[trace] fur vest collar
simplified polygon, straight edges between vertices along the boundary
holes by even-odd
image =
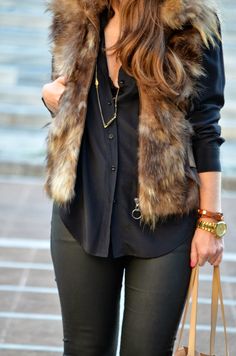
[[[138,195],[137,205],[141,213],[141,221],[150,224],[153,229],[157,221],[166,217],[171,214],[183,214],[199,207],[199,181],[192,154],[191,145],[192,128],[187,118],[187,110],[191,97],[197,96],[196,80],[204,73],[201,64],[201,57],[203,45],[206,41],[207,35],[211,34],[212,24],[216,20],[215,9],[209,7],[208,1],[202,0],[157,0],[157,4],[160,8],[160,20],[169,36],[166,40],[166,51],[172,51],[184,64],[187,76],[179,91],[180,95],[176,101],[171,101],[165,94],[161,95],[145,90],[141,83],[137,82],[140,96],[139,131],[138,166]],[[47,140],[46,171],[46,181],[44,187],[48,195],[60,205],[67,206],[74,197],[74,189],[77,163],[86,118],[87,98],[92,79],[99,46],[99,14],[107,5],[107,0],[50,0],[49,9],[53,15],[51,31],[53,63],[52,80],[61,75],[66,76],[69,80],[61,101],[58,113],[50,122]],[[183,26],[190,23],[192,26]]]

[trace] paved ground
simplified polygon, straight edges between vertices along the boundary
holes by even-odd
[[[51,203],[46,197],[42,189],[42,184],[40,180],[17,179],[1,177],[0,182],[0,287],[0,356],[23,356],[61,354],[62,340],[62,330],[59,303],[49,249],[49,234],[51,211]],[[229,227],[229,232],[225,241],[225,251],[224,260],[221,265],[223,293],[224,294],[231,356],[236,355],[236,346],[235,342],[236,332],[236,241],[235,237],[236,225],[236,192],[223,193],[223,206]],[[207,351],[209,331],[210,305],[210,289],[211,267],[208,263],[201,270],[201,279],[199,295],[200,299],[198,323],[198,344],[202,351]],[[223,356],[223,332],[220,313],[217,332],[217,356]],[[121,317],[123,310],[123,294],[122,292]]]

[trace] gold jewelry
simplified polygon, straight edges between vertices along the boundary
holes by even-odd
[[[96,65],[96,71],[95,84],[97,96],[98,103],[101,116],[103,124],[103,127],[106,128],[117,118],[117,104],[118,96],[120,88],[119,86],[117,89],[117,90],[115,98],[114,107],[115,105],[115,110],[113,115],[110,120],[106,123],[104,119],[104,117],[102,111],[101,104],[99,96],[98,88],[99,84],[97,73],[97,63]]]
[[[223,221],[218,221],[217,223],[206,221],[201,220],[197,222],[197,227],[204,230],[208,231],[214,234],[216,238],[221,238],[226,234],[227,230],[227,224]]]

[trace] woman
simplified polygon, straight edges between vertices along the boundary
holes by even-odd
[[[224,69],[219,20],[214,9],[201,0],[176,1],[134,0],[111,1],[107,0],[56,0],[49,5],[53,15],[51,30],[53,63],[52,68],[52,81],[43,87],[43,100],[52,115],[47,141],[47,177],[44,188],[53,201],[51,228],[51,251],[61,305],[64,337],[64,355],[116,356],[118,340],[120,291],[125,270],[125,301],[121,335],[120,356],[171,356],[186,296],[191,270],[198,263],[201,267],[207,262],[218,266],[222,259],[226,226],[223,220],[220,195],[221,175],[219,148],[224,141],[219,127],[220,110],[224,103]]]

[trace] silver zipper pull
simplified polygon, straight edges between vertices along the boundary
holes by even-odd
[[[135,203],[135,207],[132,211],[132,216],[134,219],[139,220],[141,217],[141,212],[139,208],[139,200],[136,196],[134,199]]]

